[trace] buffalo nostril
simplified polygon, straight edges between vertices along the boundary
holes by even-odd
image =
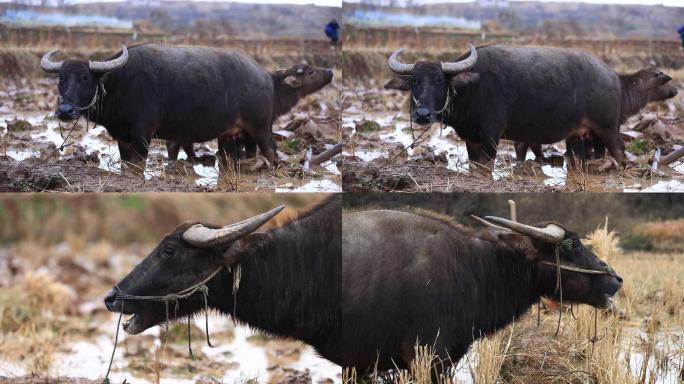
[[[69,104],[65,103],[63,103],[59,105],[58,110],[59,113],[64,115],[73,113],[73,106]]]
[[[615,277],[620,284],[624,283],[623,282],[623,278],[618,275],[615,276]]]
[[[111,310],[114,306],[118,292],[119,291],[114,288],[112,288],[105,296],[105,297],[104,301],[107,308]]]
[[[420,118],[427,118],[431,115],[431,111],[429,108],[425,107],[419,107],[416,111],[416,116]]]

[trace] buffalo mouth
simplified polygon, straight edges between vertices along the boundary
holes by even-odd
[[[333,71],[329,69],[326,69],[325,72],[325,78],[326,84],[330,84],[332,82],[333,78]]]
[[[139,334],[157,324],[159,322],[153,321],[152,317],[145,313],[133,313],[131,317],[123,323],[122,327],[125,332],[130,335],[134,335]]]
[[[588,304],[600,309],[614,310],[615,308],[614,297],[620,289],[622,285],[621,280],[613,278],[604,286],[597,293],[594,300]]]
[[[75,120],[78,118],[75,116],[61,116],[59,115],[57,116],[58,120],[59,120],[63,122],[70,122]]]
[[[127,333],[133,335],[138,334],[158,324],[160,321],[155,320],[157,316],[153,313],[150,305],[141,305],[137,302],[131,301],[122,302],[120,299],[116,298],[117,291],[112,290],[105,299],[106,308],[113,313],[119,313],[123,315],[131,315],[123,324],[123,330]]]
[[[610,310],[614,310],[615,309],[614,296],[606,293],[601,296],[598,303],[595,306],[600,309]]]

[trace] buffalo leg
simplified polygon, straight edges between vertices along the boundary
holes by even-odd
[[[535,156],[535,160],[538,161],[542,162],[544,159],[544,155],[542,149],[542,145],[540,144],[535,144],[531,146],[531,149],[532,151]]]
[[[118,143],[121,161],[121,167],[122,173],[131,173],[137,175],[141,175],[144,173],[145,165],[149,149],[149,141],[145,142],[142,138],[134,143],[127,143],[120,141]]]
[[[624,151],[624,143],[621,139],[618,132],[617,127],[613,131],[607,132],[599,135],[600,140],[611,155],[617,162],[621,167],[626,167],[626,157]],[[599,131],[594,133],[599,133]]]
[[[174,141],[167,141],[166,144],[168,157],[170,161],[174,161],[177,160],[179,151],[181,147],[181,143]]]
[[[249,135],[245,134],[244,134],[242,139],[244,144],[246,154],[246,158],[252,158],[256,156],[257,146],[256,142]]]
[[[587,157],[585,149],[584,143],[581,137],[575,136],[570,137],[566,138],[566,156],[569,166],[573,168],[577,167],[577,159],[581,165],[586,165],[586,161]]]
[[[528,143],[518,141],[514,144],[516,155],[516,160],[519,161],[524,161],[526,158],[527,151],[530,146]]]
[[[266,132],[257,136],[253,138],[262,153],[267,159],[272,166],[277,166],[276,145],[272,137],[270,126]]]
[[[489,170],[493,170],[495,165],[495,161],[497,153],[498,142],[498,138],[489,137],[491,138],[485,138],[482,143],[482,155],[479,163],[486,167]]]
[[[482,155],[482,149],[480,144],[472,142],[473,141],[466,140],[466,147],[468,155],[469,161],[477,163],[479,163],[480,159]]]
[[[592,135],[590,139],[587,140],[590,141],[593,148],[593,157],[597,159],[603,158],[605,157],[606,147],[599,137]]]
[[[232,165],[233,170],[237,170],[239,163],[239,141],[235,139],[229,135],[223,135],[218,137],[218,151],[217,155],[219,159],[220,170],[226,170],[228,166],[229,158]]]
[[[183,149],[186,154],[188,160],[191,160],[197,157],[194,151],[194,147],[193,143],[182,143],[181,145]]]

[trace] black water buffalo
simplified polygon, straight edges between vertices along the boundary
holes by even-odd
[[[208,278],[215,271],[220,271],[206,283],[208,290],[208,306],[226,315],[234,315],[237,320],[259,330],[275,335],[298,339],[312,346],[324,357],[332,360],[332,343],[339,338],[340,327],[341,267],[341,196],[332,196],[284,225],[264,232],[253,232],[278,213],[281,207],[235,224],[219,227],[193,223],[182,224],[162,239],[146,258],[142,261],[106,295],[105,304],[110,311],[123,313],[133,315],[123,326],[128,334],[137,334],[166,320],[165,306],[162,302],[122,300],[121,295],[160,296],[179,292]],[[170,320],[185,318],[204,310],[203,294],[197,292],[188,298],[178,301],[179,307],[170,313]],[[240,266],[240,280],[238,289],[233,293],[234,274]]]
[[[174,47],[150,44],[126,47],[110,60],[103,62],[79,60],[51,61],[57,50],[46,53],[40,63],[45,72],[59,73],[59,87],[60,99],[56,114],[59,119],[65,121],[76,119],[83,115],[95,122],[104,126],[118,143],[122,164],[134,164],[133,171],[143,169],[150,141],[153,137],[181,142],[203,142],[218,138],[220,151],[232,154],[234,143],[243,132],[249,135],[272,164],[276,161],[276,147],[271,134],[275,101],[275,88],[273,77],[252,59],[237,51],[198,47]]]
[[[648,68],[629,75],[619,75],[621,90],[621,103],[615,106],[620,110],[619,125],[623,124],[627,119],[637,113],[650,102],[662,101],[676,96],[678,92],[676,86],[671,83],[672,78],[666,74],[656,69]],[[582,160],[590,158],[602,158],[605,154],[605,147],[599,138],[587,132],[586,137],[573,136],[566,139],[567,156],[576,157]],[[521,160],[525,159],[528,148],[532,150],[538,162],[544,159],[541,144],[532,144],[521,142],[515,142],[516,159]]]
[[[553,143],[571,136],[580,136],[589,131],[602,140],[613,157],[621,164],[625,164],[624,145],[619,135],[620,108],[623,98],[620,77],[599,59],[588,53],[580,50],[543,47],[517,47],[494,45],[476,48],[470,45],[470,53],[450,63],[419,61],[414,64],[402,64],[397,57],[403,50],[396,51],[389,57],[389,67],[397,75],[385,87],[411,92],[412,121],[422,125],[440,121],[452,127],[466,142],[469,160],[491,167],[497,152],[497,146],[500,138],[531,143]]]
[[[300,99],[319,90],[332,81],[333,75],[332,70],[312,67],[305,64],[298,64],[287,69],[279,70],[271,74],[274,86],[273,109],[273,120],[286,113],[294,107]],[[241,147],[245,147],[247,157],[253,157],[256,153],[256,143],[247,132],[241,132],[238,141],[233,143],[231,156],[234,162],[238,160]],[[169,160],[176,160],[181,146],[189,159],[196,158],[192,142],[182,143],[170,141],[167,145]]]
[[[479,233],[454,223],[450,219],[432,213],[377,210],[344,214],[342,228],[343,291],[342,296],[342,336],[338,360],[343,367],[354,367],[361,375],[374,370],[407,369],[414,357],[415,344],[434,346],[436,355],[447,363],[434,368],[437,373],[458,361],[467,351],[473,341],[507,325],[524,313],[543,296],[558,299],[555,251],[557,246],[562,266],[582,268],[596,273],[561,270],[562,293],[564,302],[584,303],[600,308],[611,307],[613,295],[621,288],[622,279],[593,253],[582,244],[577,234],[554,222],[531,226],[495,217],[486,217],[493,228]]]

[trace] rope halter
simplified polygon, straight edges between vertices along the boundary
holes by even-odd
[[[80,111],[89,110],[96,106],[97,103],[100,98],[99,93],[103,94],[102,95],[102,99],[107,94],[103,84],[102,82],[98,82],[95,89],[95,93],[93,97],[93,98],[89,104],[83,107],[76,107],[76,109]],[[61,103],[65,100],[64,99],[61,95],[59,96],[58,97],[58,102]]]
[[[451,92],[451,88],[448,88],[444,105],[440,110],[432,112],[435,114],[439,114],[442,113],[447,110],[451,100],[450,94]],[[416,108],[419,108],[424,105],[422,105],[419,100],[418,101],[412,93],[411,97],[416,106]]]

